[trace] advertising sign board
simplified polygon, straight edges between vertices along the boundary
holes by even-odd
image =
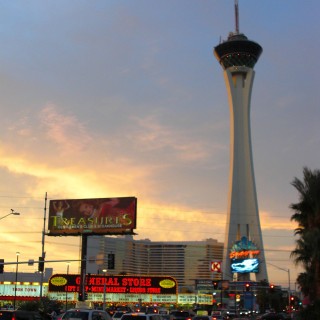
[[[137,199],[134,197],[121,197],[117,198],[106,198],[84,199],[68,199],[50,200],[49,208],[48,231],[48,236],[68,236],[70,235],[75,236],[83,234],[113,235],[124,234],[133,234],[133,229],[136,228],[136,219]]]
[[[89,277],[87,274],[85,281],[85,292],[89,294],[92,293],[102,293],[105,291],[106,293],[129,294],[164,294],[177,295],[177,283],[174,278],[167,276],[128,276],[116,275],[118,276],[110,275],[92,275],[91,273]],[[49,285],[48,292],[79,292],[81,279],[80,280],[80,275],[68,274],[54,274],[49,280]]]

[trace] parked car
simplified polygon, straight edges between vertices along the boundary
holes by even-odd
[[[18,310],[0,310],[0,320],[13,320],[11,319],[18,320],[44,320],[44,319],[39,312],[32,311]]]
[[[111,316],[105,311],[101,310],[89,309],[70,309],[65,312],[65,313],[62,318],[62,320],[112,320]]]

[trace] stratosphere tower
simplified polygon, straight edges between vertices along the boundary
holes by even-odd
[[[223,263],[222,268],[223,272],[222,277],[227,280],[242,281],[250,281],[250,275],[255,275],[256,281],[268,280],[260,222],[253,163],[250,121],[250,107],[253,82],[255,74],[254,67],[262,52],[262,47],[257,43],[248,39],[244,34],[239,32],[238,1],[235,0],[235,32],[230,33],[227,40],[214,47],[214,54],[222,67],[228,95],[230,114],[230,159],[228,205],[227,220],[224,247]]]

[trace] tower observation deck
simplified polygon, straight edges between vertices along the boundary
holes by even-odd
[[[217,59],[220,63],[224,69],[234,66],[245,66],[251,68],[253,68],[260,56],[262,52],[262,47],[258,43],[251,41],[243,34],[235,34],[231,33],[229,36],[227,41],[223,42],[216,47],[215,48],[214,53]]]
[[[228,207],[223,259],[223,278],[228,280],[249,281],[251,275],[255,275],[256,281],[268,280],[260,222],[258,205],[255,182],[252,152],[250,117],[251,94],[255,72],[253,69],[262,52],[262,48],[258,43],[251,41],[243,34],[239,33],[238,22],[238,7],[236,1],[236,33],[230,33],[228,39],[214,48],[214,54],[224,70],[224,77],[228,95],[230,114],[230,158],[229,181]]]

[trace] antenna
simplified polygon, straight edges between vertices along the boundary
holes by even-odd
[[[235,33],[238,34],[239,34],[239,13],[238,4],[238,0],[235,0]]]

